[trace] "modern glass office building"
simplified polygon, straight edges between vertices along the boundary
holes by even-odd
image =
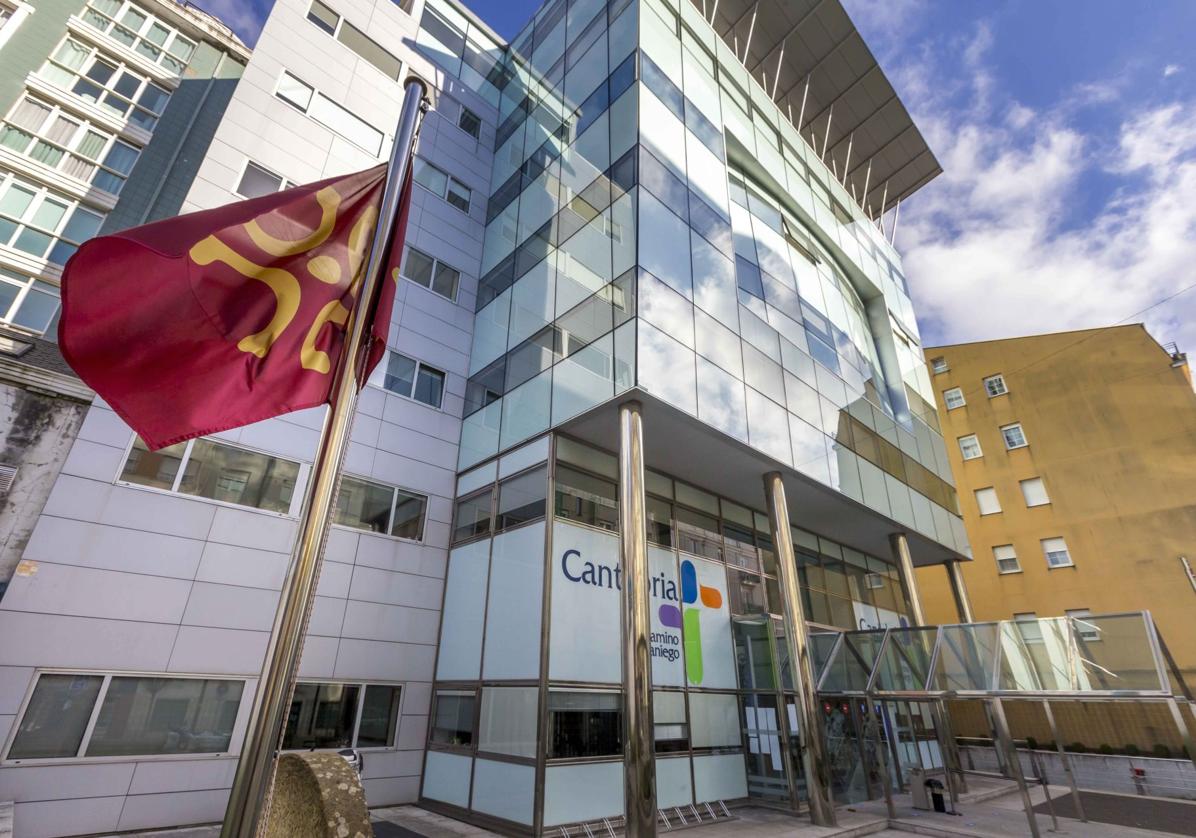
[[[954,564],[968,553],[901,262],[889,241],[895,206],[938,172],[937,162],[837,0],[550,0],[508,45],[462,4],[442,0],[278,0],[182,205],[195,210],[367,167],[386,156],[408,73],[427,79],[434,99],[417,147],[415,194],[387,358],[363,393],[284,747],[361,747],[366,753],[363,781],[370,805],[414,802],[510,832],[539,831],[623,813],[622,553],[643,546],[651,617],[648,637],[658,806],[753,799],[801,809],[809,796],[798,745],[812,687],[788,623],[814,635],[919,622],[908,565]],[[16,799],[18,834],[62,835],[218,820],[224,808],[322,416],[313,410],[150,453],[105,404],[93,403],[0,605],[0,798]],[[620,416],[635,414],[638,458],[631,472]],[[642,532],[619,523],[638,500],[644,509]],[[838,737],[854,742],[849,720],[828,706]]]

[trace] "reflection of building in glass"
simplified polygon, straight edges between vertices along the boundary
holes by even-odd
[[[652,721],[659,806],[760,798],[803,807],[818,791],[803,773],[798,727],[827,724],[836,800],[880,795],[873,765],[861,759],[859,707],[802,703],[811,682],[785,621],[829,632],[916,624],[919,602],[903,568],[962,560],[967,546],[900,260],[876,221],[938,172],[937,163],[837,0],[761,1],[751,39],[745,0],[722,0],[712,22],[689,0],[550,0],[507,45],[462,5],[448,0],[351,4],[330,0],[278,0],[198,171],[180,206],[196,210],[371,166],[386,154],[407,73],[428,79],[434,99],[418,145],[413,206],[388,356],[364,388],[284,746],[369,748],[362,780],[371,806],[417,800],[478,823],[526,833],[623,812],[621,546],[642,543],[649,570]],[[256,680],[322,416],[313,410],[150,453],[105,405],[92,405],[0,608],[0,720],[10,722],[0,781],[85,764],[111,793],[103,809],[89,791],[89,832],[218,819]],[[928,715],[910,706],[888,720],[905,765],[934,760]],[[643,468],[621,486],[617,413],[629,398],[641,403]],[[127,715],[120,754],[98,762],[108,708],[151,706],[143,679],[163,684],[155,710]],[[37,790],[16,803],[69,835],[78,798],[57,799]],[[622,532],[621,513],[643,492],[645,533]],[[810,638],[813,657],[830,654],[818,630]]]

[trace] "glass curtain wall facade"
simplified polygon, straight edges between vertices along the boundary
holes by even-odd
[[[499,115],[459,457],[457,495],[422,793],[424,802],[507,828],[538,830],[622,813],[618,493],[615,457],[552,430],[627,393],[658,401],[821,487],[819,491],[958,553],[967,549],[907,290],[896,253],[693,6],[683,0],[550,0],[494,62],[463,16],[442,0],[428,0],[418,42],[426,54],[498,104]],[[647,479],[657,793],[659,807],[750,797],[800,804],[805,790],[791,747],[797,722],[775,558],[764,512],[723,498],[718,485],[696,486],[650,470]],[[810,622],[835,631],[907,624],[910,607],[894,562],[845,546],[853,540],[797,518],[794,533],[805,612]]]

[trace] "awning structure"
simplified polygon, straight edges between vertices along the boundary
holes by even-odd
[[[1148,611],[1078,617],[1064,617],[818,634],[810,637],[819,673],[819,695],[917,699],[1020,698],[1089,700],[1174,698],[1191,701],[1191,694],[1158,634]]]
[[[767,87],[783,113],[791,112],[803,137],[813,141],[820,154],[826,146],[825,162],[842,176],[846,165],[848,190],[853,186],[862,206],[888,209],[942,172],[941,166],[839,0],[716,0],[691,0],[708,21],[714,14],[713,27],[730,47],[734,48],[757,82],[765,75]]]

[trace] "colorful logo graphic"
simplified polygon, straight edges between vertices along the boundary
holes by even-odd
[[[687,676],[691,684],[701,684],[703,677],[703,663],[700,630],[700,608],[696,607],[699,602],[707,608],[717,609],[722,606],[722,593],[715,588],[699,584],[695,565],[689,560],[682,560],[680,568],[682,609],[670,604],[662,604],[659,609],[659,618],[663,625],[682,630],[684,641]]]

